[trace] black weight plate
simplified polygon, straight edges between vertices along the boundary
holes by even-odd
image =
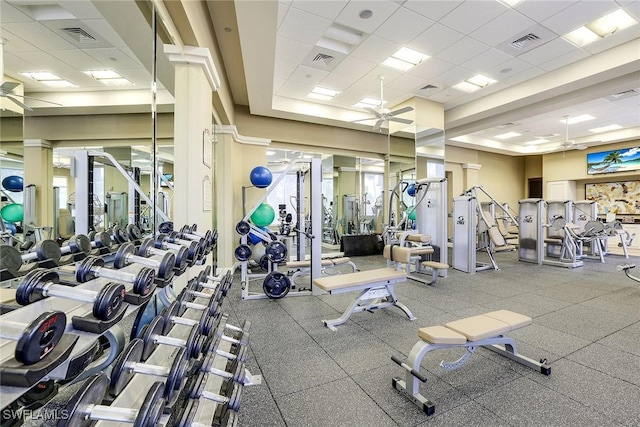
[[[80,265],[76,267],[76,281],[83,283],[92,280],[97,277],[93,271],[94,267],[104,267],[104,259],[92,256],[90,256],[81,261]]]
[[[234,254],[237,260],[243,262],[243,261],[247,261],[251,256],[252,252],[251,247],[247,245],[242,244],[235,248]]]
[[[184,348],[180,348],[176,354],[166,380],[165,383],[165,393],[164,397],[169,400],[175,390],[181,389],[183,385],[183,380],[186,379],[188,367],[188,355]]]
[[[200,372],[197,378],[194,382],[192,386],[191,390],[188,396],[197,400],[201,395],[207,382],[208,376],[206,372]]]
[[[164,308],[162,316],[164,320],[162,334],[165,335],[169,333],[173,326],[172,317],[179,317],[180,305],[179,301],[173,301],[169,306]]]
[[[78,234],[71,237],[67,243],[71,250],[71,253],[83,253],[88,254],[91,250],[91,243],[88,237],[82,234]]]
[[[198,338],[200,335],[198,329],[195,324],[191,329],[191,330],[186,341],[186,351],[187,357],[191,358],[195,358],[199,357],[200,349],[198,345]]]
[[[127,238],[125,230],[123,230],[120,226],[116,225],[111,229],[112,237],[112,238],[116,243],[123,244],[121,243],[126,243],[128,239]]]
[[[35,253],[36,251],[39,260],[46,260],[59,261],[62,255],[61,252],[60,247],[55,241],[51,240],[42,240],[36,244]]]
[[[147,360],[158,345],[155,341],[155,337],[162,334],[163,326],[163,320],[161,316],[156,316],[151,322],[143,327],[140,337],[144,344],[144,349],[142,355],[142,360]]]
[[[234,386],[230,396],[229,397],[228,407],[236,411],[240,409],[241,399],[242,386],[236,383]]]
[[[275,271],[268,274],[265,278],[263,282],[263,291],[269,298],[276,299],[282,298],[287,295],[291,287],[291,281],[287,276],[280,272]]]
[[[90,240],[94,240],[95,237],[97,233],[95,230],[91,230],[87,235],[87,236]]]
[[[169,233],[173,231],[173,222],[167,221],[168,222],[164,222],[159,225],[158,229],[160,233]]]
[[[248,235],[251,229],[251,227],[249,223],[245,221],[241,221],[237,223],[236,228],[236,232],[241,235]]]
[[[22,264],[21,256],[19,251],[13,247],[9,245],[0,245],[0,269],[18,270]]]
[[[116,282],[110,282],[102,288],[99,292],[93,305],[93,316],[100,320],[103,320],[107,321],[112,319],[116,315],[124,300],[126,293],[126,289],[124,285]]]
[[[107,232],[97,232],[93,238],[93,242],[94,242],[96,247],[104,247],[108,248],[112,245],[113,241]]]
[[[154,242],[155,247],[159,249],[163,249],[163,244],[167,238],[168,237],[167,234],[160,232],[157,236]]]
[[[103,373],[98,373],[91,376],[85,381],[77,392],[73,396],[67,404],[65,410],[68,417],[62,417],[58,422],[58,427],[87,427],[93,424],[94,421],[90,418],[86,408],[91,405],[97,405],[101,404],[108,386],[108,381],[107,376]]]
[[[142,267],[138,272],[135,277],[133,285],[133,290],[135,294],[144,296],[147,295],[155,290],[155,285],[154,281],[156,276],[155,272],[152,268]]]
[[[42,286],[47,282],[42,280],[42,277],[48,270],[41,268],[36,268],[28,273],[21,281],[16,290],[15,298],[17,303],[24,306],[40,300],[44,298],[42,294]],[[58,275],[54,271],[54,275]]]
[[[183,410],[179,423],[176,425],[179,427],[191,427],[198,409],[198,400],[193,399],[189,399]]]
[[[287,250],[286,246],[281,242],[276,240],[271,242],[267,245],[265,252],[267,257],[274,262],[279,263],[285,260],[287,256]]]
[[[181,269],[185,267],[188,262],[188,250],[185,246],[181,246],[178,250],[174,252],[176,256],[176,268]]]
[[[269,267],[269,259],[266,254],[264,255],[262,255],[259,261],[260,268],[264,271],[268,271]]]
[[[128,224],[126,228],[126,232],[129,238],[129,240],[133,241],[141,239],[143,234],[141,229],[135,224]]]
[[[111,374],[111,379],[109,385],[109,394],[115,397],[119,395],[129,382],[133,378],[135,374],[127,365],[133,363],[139,363],[142,359],[142,354],[145,347],[141,339],[136,338],[136,339],[131,340],[127,347],[123,350],[117,358],[113,366]]]
[[[129,263],[128,259],[128,255],[135,255],[135,247],[133,243],[128,242],[122,244],[118,249],[115,256],[114,262],[113,264],[114,268],[118,269],[126,267]]]
[[[15,359],[26,365],[37,363],[53,350],[62,337],[66,326],[66,317],[65,313],[58,311],[49,311],[42,314],[26,326],[17,342],[15,353]]]
[[[204,281],[208,281],[208,279],[211,274],[212,269],[211,265],[207,265],[203,271],[203,275]]]
[[[165,402],[163,398],[164,384],[161,382],[155,382],[150,388],[139,410],[138,415],[133,425],[135,427],[155,427],[163,413],[164,405]]]
[[[158,270],[158,276],[162,278],[166,279],[170,278],[173,274],[173,270],[176,262],[176,258],[174,254],[170,252],[166,252],[162,258],[159,265]]]
[[[138,249],[138,255],[144,257],[148,257],[152,255],[154,254],[148,251],[151,250],[149,249],[154,248],[154,243],[153,239],[149,238],[145,238],[147,239],[142,240]]]
[[[220,419],[219,426],[222,427],[237,427],[238,425],[238,419],[237,412],[232,410],[228,408],[225,409],[223,415]]]

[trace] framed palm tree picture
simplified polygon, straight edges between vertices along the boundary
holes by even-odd
[[[608,173],[625,172],[640,170],[640,147],[628,148],[587,154],[587,173],[591,175]]]

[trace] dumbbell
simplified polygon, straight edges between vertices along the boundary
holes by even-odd
[[[206,311],[209,316],[214,316],[218,313],[221,299],[216,297],[220,294],[214,294],[213,299],[211,294],[193,291],[185,287],[177,297],[176,299],[181,307],[180,315],[182,315],[187,308],[202,311]],[[208,298],[208,302],[207,305],[192,302],[194,297],[199,297],[203,294],[203,298]]]
[[[128,224],[125,229],[129,240],[132,241],[136,241],[140,240],[143,236],[143,232],[137,224]]]
[[[184,246],[191,247],[194,242],[197,245],[198,249],[197,259],[198,259],[204,256],[203,248],[206,248],[206,242],[204,239],[200,238],[194,240],[186,239],[181,238],[179,232],[174,231],[166,235],[165,240],[170,243],[179,244]]]
[[[213,247],[212,233],[211,230],[207,230],[205,234],[196,232],[195,229],[190,228],[190,227],[186,225],[182,227],[179,233],[177,233],[177,237],[184,239],[195,241],[199,241],[201,252],[209,253],[211,248]]]
[[[132,263],[141,264],[153,268],[157,270],[157,276],[163,279],[167,280],[174,276],[173,268],[174,268],[176,259],[174,254],[170,252],[166,252],[160,260],[135,255],[135,244],[128,242],[121,245],[116,253],[114,261],[114,267],[117,269],[123,268]]]
[[[148,238],[142,241],[138,249],[138,255],[144,257],[149,257],[153,255],[164,256],[168,253],[174,255],[175,262],[174,269],[177,271],[185,270],[188,260],[188,252],[187,247],[181,246],[174,252],[170,250],[157,249],[154,244],[154,239]]]
[[[199,400],[190,398],[185,406],[178,422],[173,426],[180,427],[209,427],[213,424],[205,424],[194,421],[199,405]],[[214,425],[221,427],[235,427],[238,425],[237,412],[226,407],[222,412],[222,414],[219,419]]]
[[[196,236],[200,237],[205,238],[209,241],[209,245],[212,249],[217,243],[218,233],[216,229],[212,230],[207,230],[206,234],[197,231],[197,224],[194,223],[187,232]],[[186,226],[181,230],[182,231],[186,231]]]
[[[154,244],[156,248],[160,249],[177,251],[186,246],[187,250],[187,259],[190,266],[194,265],[200,256],[200,248],[197,242],[193,241],[188,241],[188,244],[180,244],[176,243],[169,239],[167,235],[160,233],[156,238]]]
[[[96,319],[103,320],[110,320],[117,315],[125,297],[126,291],[125,286],[119,283],[110,282],[99,291],[88,290],[61,285],[59,285],[59,276],[57,272],[41,268],[37,268],[29,272],[18,286],[16,292],[16,300],[19,305],[27,305],[34,302],[51,296],[94,304],[93,305],[92,314]]]
[[[246,346],[248,343],[249,331],[251,323],[248,319],[244,321],[241,327],[239,327],[226,323],[229,314],[223,313],[222,315],[216,316],[214,321],[212,323],[210,337],[219,337],[223,340],[235,345],[242,346]],[[240,333],[237,337],[225,335],[224,334],[225,329]]]
[[[91,242],[91,247],[95,249],[96,248],[109,248],[113,243],[113,241],[108,233],[104,232],[94,232],[93,236],[94,237],[90,238]]]
[[[160,344],[183,348],[185,348],[186,356],[190,358],[198,358],[208,338],[199,334],[196,326],[192,328],[186,340],[173,337],[168,337],[163,335],[164,323],[164,319],[160,316],[156,316],[151,322],[143,327],[139,336],[144,346],[142,352],[142,360],[146,360],[152,354],[156,347]]]
[[[94,424],[94,421],[101,420],[120,422],[133,423],[135,427],[155,427],[163,413],[165,402],[163,397],[164,387],[163,382],[155,382],[149,389],[139,410],[127,408],[101,405],[103,399],[109,383],[105,373],[97,373],[88,378],[70,400],[65,409],[67,416],[58,421],[58,427],[88,427]]]
[[[205,292],[196,289],[204,289],[199,284],[197,277],[190,280],[182,292],[183,294],[183,300],[186,300],[186,295],[191,296],[192,299],[197,298],[210,299],[214,299],[219,302],[221,302],[224,296],[222,292],[223,288],[222,286],[209,286],[215,292]]]
[[[83,283],[96,278],[101,277],[114,280],[120,282],[133,283],[133,293],[144,296],[154,291],[155,287],[154,281],[155,277],[155,272],[152,268],[143,267],[135,274],[127,272],[111,269],[104,267],[104,260],[101,258],[90,256],[82,261],[76,268],[76,281]]]
[[[112,240],[116,243],[120,244],[125,243],[129,240],[128,236],[126,232],[123,228],[118,225],[114,225],[109,231],[111,235]]]
[[[66,242],[60,247],[61,253],[63,255],[81,253],[88,254],[91,250],[91,242],[87,236],[82,234],[78,234],[73,236]]]
[[[35,245],[35,250],[26,254],[21,255],[22,262],[51,260],[56,262],[60,260],[61,255],[62,255],[60,247],[55,241],[51,240],[42,240]]]
[[[145,363],[141,363],[143,352],[145,347],[141,339],[135,338],[129,344],[120,354],[116,360],[113,366],[109,388],[109,393],[113,396],[118,396],[131,380],[135,374],[150,375],[162,377],[166,377],[163,397],[168,401],[172,401],[176,393],[179,393],[187,379],[189,363],[184,348],[178,350],[170,368],[163,366],[153,365]]]
[[[243,384],[246,377],[245,362],[237,359],[233,360],[227,365],[227,369],[222,370],[214,367],[214,362],[217,355],[214,353],[209,353],[204,359],[200,368],[200,372],[204,372],[241,384]]]
[[[231,286],[233,279],[229,272],[221,278],[216,277],[207,275],[206,270],[202,270],[196,277],[193,281],[192,289],[197,291],[201,291],[203,289],[207,289],[214,290],[221,293],[223,297],[227,295],[228,290]]]
[[[199,320],[184,318],[180,316],[181,304],[177,301],[175,301],[163,309],[160,315],[163,319],[164,328],[161,334],[166,335],[172,329],[175,324],[192,327],[195,326],[199,334],[208,336],[212,329],[213,325],[214,316],[211,316],[207,310],[203,310],[202,314]]]
[[[222,394],[215,393],[205,390],[209,375],[205,372],[201,372],[191,388],[189,393],[189,397],[195,399],[207,399],[226,406],[229,408],[237,411],[240,407],[240,403],[242,386],[237,383],[230,381],[220,390]]]
[[[215,336],[204,346],[203,353],[209,353],[218,355],[232,361],[246,362],[248,358],[248,348],[246,345],[242,346],[237,346],[231,350],[236,352],[230,352],[220,349],[220,345],[221,345],[223,341],[221,336]]]
[[[30,323],[26,324],[10,321],[3,320],[0,323],[0,338],[17,341],[14,358],[18,361],[26,365],[31,365],[36,363],[45,358],[55,347],[60,341],[64,333],[66,325],[66,314],[60,311],[49,311],[43,313]]]

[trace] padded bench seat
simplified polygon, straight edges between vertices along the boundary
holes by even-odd
[[[480,315],[474,316],[447,323],[445,326],[436,326],[421,328],[418,333],[419,337],[426,341],[434,343],[443,343],[452,344],[456,343],[463,344],[467,341],[476,341],[505,334],[511,331],[528,325],[532,323],[532,318],[506,310],[500,310]]]
[[[390,282],[403,281],[407,278],[404,272],[399,271],[389,268],[379,268],[381,269],[370,270],[353,273],[315,279],[313,285],[323,290],[331,293],[335,291],[350,288],[358,288],[371,283],[385,281]]]

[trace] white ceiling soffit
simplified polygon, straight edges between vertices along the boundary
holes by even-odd
[[[416,0],[402,1],[337,1],[329,2],[302,0],[276,2],[244,1],[235,3],[251,113],[369,131],[372,127],[348,122],[368,117],[367,112],[352,106],[365,96],[379,97],[378,74],[385,74],[385,98],[388,109],[415,96],[444,103],[447,136],[460,137],[507,122],[514,122],[548,112],[555,116],[569,105],[580,105],[587,100],[614,95],[637,86],[632,80],[640,81],[639,24],[619,31],[611,36],[579,49],[560,37],[568,32],[621,7],[635,19],[640,20],[640,1],[587,0],[544,2],[533,0],[523,0],[513,9],[495,0],[429,2]],[[429,59],[404,73],[381,65],[382,60],[401,47],[408,47],[430,55]],[[333,50],[318,42],[335,27],[357,35],[345,34],[353,39],[360,33],[360,42],[349,50]],[[451,86],[479,72],[495,79],[496,83],[470,94],[454,90]],[[312,100],[306,96],[315,85],[341,91],[332,101]],[[523,154],[518,145],[484,141],[495,149],[511,154]],[[376,19],[362,20],[357,15],[368,8]],[[615,117],[622,110],[610,110],[609,114]],[[556,123],[551,121],[545,125],[551,131]]]

